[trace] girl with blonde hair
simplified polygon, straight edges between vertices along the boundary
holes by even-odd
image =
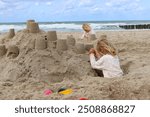
[[[93,48],[89,51],[90,59],[91,66],[93,69],[102,70],[104,77],[109,78],[115,77],[119,77],[123,75],[123,73],[120,67],[119,59],[117,55],[116,49],[113,47],[111,43],[109,43],[107,39],[101,39],[103,40],[99,40],[97,43],[96,49]]]
[[[82,34],[81,39],[87,39],[85,40],[90,41],[91,35],[95,35],[95,39],[96,37],[95,32],[93,31],[90,25],[86,23],[87,24],[83,24],[82,27],[82,28],[84,31],[83,36]]]

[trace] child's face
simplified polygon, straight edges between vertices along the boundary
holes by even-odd
[[[107,54],[108,53],[104,47],[103,48],[102,46],[101,51],[103,54]]]
[[[99,46],[97,51],[100,53],[106,54],[107,53],[103,46]]]
[[[88,26],[86,26],[82,29],[86,32],[90,32],[91,30],[92,29]]]

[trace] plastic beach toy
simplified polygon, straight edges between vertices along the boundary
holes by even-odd
[[[78,100],[89,100],[86,98],[81,98]]]
[[[70,94],[74,91],[71,89],[67,89],[63,91],[58,92],[60,93],[58,94],[68,95],[66,94]]]
[[[49,89],[45,90],[44,93],[45,95],[49,95],[52,94],[52,91]]]
[[[60,88],[58,91],[58,93],[67,89],[68,88]]]

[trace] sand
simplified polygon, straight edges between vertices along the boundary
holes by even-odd
[[[121,67],[124,72],[124,76],[117,78],[107,78],[99,77],[91,67],[89,62],[87,53],[83,54],[77,54],[74,46],[65,51],[59,51],[54,48],[48,48],[39,50],[35,48],[35,39],[43,38],[46,34],[46,32],[42,31],[38,33],[29,33],[24,30],[21,31],[18,31],[14,37],[10,39],[6,38],[7,33],[0,35],[0,44],[4,45],[8,48],[13,45],[17,46],[19,49],[19,55],[16,57],[8,56],[8,49],[6,54],[0,57],[0,99],[7,100],[5,99],[21,100],[19,99],[28,100],[38,99],[43,100],[44,99],[51,100],[77,100],[82,97],[88,98],[89,100],[122,99],[120,100],[137,99],[141,100],[146,99],[150,99],[150,59],[150,30],[110,31],[100,31],[96,32],[98,38],[102,35],[107,35],[108,39],[118,50],[118,54],[120,59]],[[73,35],[78,43],[82,41],[78,39],[82,34],[79,32],[57,32],[58,39],[66,39],[68,35]],[[71,88],[74,92],[68,95],[64,95],[58,94],[58,90],[63,87],[66,88]],[[50,89],[54,92],[50,95],[44,95],[44,91],[47,89]]]

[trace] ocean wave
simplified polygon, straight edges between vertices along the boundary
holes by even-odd
[[[20,25],[10,24],[6,24],[4,25],[0,25],[0,32],[7,32],[8,30],[13,28],[17,31],[21,30],[26,28],[26,25],[24,24]]]
[[[39,23],[40,30],[41,29],[46,31],[50,30],[63,31],[81,31],[82,29],[82,23]],[[108,23],[104,22],[106,23],[90,23],[91,27],[95,30],[120,30],[122,29],[118,26],[121,25],[125,25],[128,23],[113,23],[109,22],[111,23],[107,22]],[[26,24],[24,23],[22,24],[0,24],[0,32],[6,32],[10,29],[13,28],[17,31],[22,30],[26,28]]]
[[[65,31],[65,29],[70,30],[81,30],[81,28],[82,30],[81,25],[72,23],[70,24],[66,23],[68,24],[63,23],[61,24],[40,24],[39,27],[44,30],[49,30],[53,29],[60,30],[64,29]]]

